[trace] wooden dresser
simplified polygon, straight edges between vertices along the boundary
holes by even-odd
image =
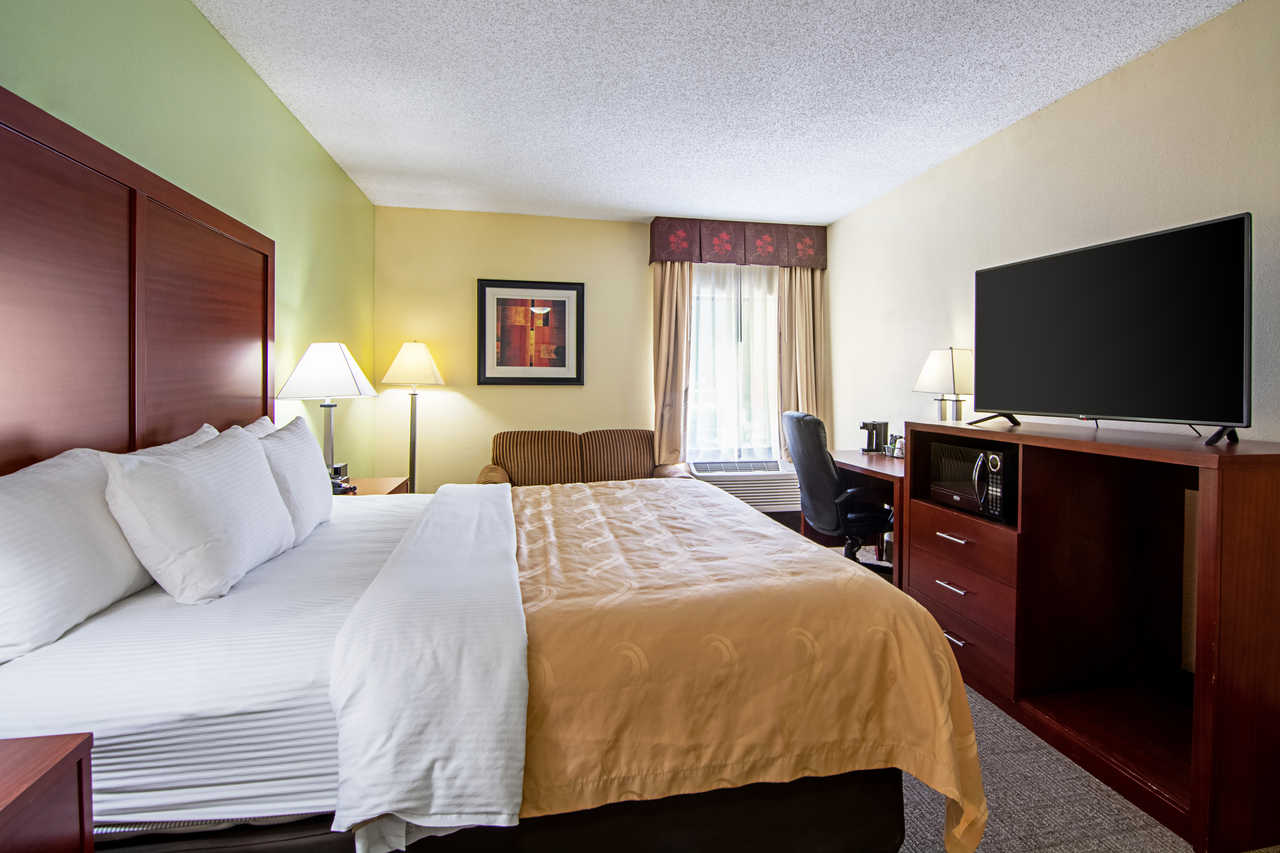
[[[42,853],[86,853],[93,850],[90,757],[92,734],[68,734],[40,737],[0,740],[0,851],[38,851]]]
[[[910,594],[929,608],[943,629],[966,676],[979,680],[1007,696],[1013,696],[1014,649],[1016,604],[1017,532],[998,524],[918,499],[910,505],[917,534],[907,544],[911,568],[905,587]]]
[[[1191,842],[1198,852],[1235,853],[1280,843],[1275,774],[1280,753],[1280,444],[1255,442],[1207,447],[1196,436],[1037,424],[994,428],[908,422],[903,568],[906,591],[929,609],[947,635],[966,681],[1069,757]],[[933,444],[1001,451],[1008,513],[1002,521],[941,505],[930,494]]]

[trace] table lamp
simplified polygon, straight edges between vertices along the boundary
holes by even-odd
[[[959,421],[963,419],[963,401],[959,396],[973,394],[974,356],[972,349],[950,347],[930,351],[913,389],[917,392],[935,393],[940,395],[936,400],[938,407],[938,420],[948,421],[947,404],[951,404],[951,420]]]
[[[416,431],[417,385],[445,385],[426,343],[410,341],[402,344],[382,380],[383,384],[411,386],[410,397],[409,468],[408,487],[410,494],[416,491]]]
[[[378,396],[376,392],[345,345],[339,342],[318,342],[310,344],[277,395],[277,399],[294,400],[322,400],[321,406],[325,414],[324,458],[331,475],[336,477],[334,461],[333,410],[336,406],[335,399]]]

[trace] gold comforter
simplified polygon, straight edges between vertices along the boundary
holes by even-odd
[[[711,485],[683,478],[513,488],[521,585],[527,622],[530,689],[522,817],[571,811],[608,803],[891,766],[901,768],[948,798],[946,849],[972,851],[981,837],[987,816],[973,729],[960,673],[933,617],[909,597],[855,564],[779,525]]]

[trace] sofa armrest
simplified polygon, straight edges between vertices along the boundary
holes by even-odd
[[[508,474],[501,466],[493,464],[489,464],[484,467],[479,474],[476,482],[479,484],[493,484],[510,483],[510,478]]]
[[[652,475],[655,478],[684,478],[693,479],[688,463],[682,463],[659,465],[654,468]]]

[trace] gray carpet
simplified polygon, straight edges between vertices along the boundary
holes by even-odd
[[[979,853],[1020,853],[1050,851],[1057,853],[1092,853],[1096,851],[1117,851],[1121,853],[1190,853],[1190,845],[1056,751],[973,690],[968,691],[978,742],[984,782],[991,815]],[[942,834],[945,807],[943,798],[904,773],[906,829],[905,853],[943,853]]]

